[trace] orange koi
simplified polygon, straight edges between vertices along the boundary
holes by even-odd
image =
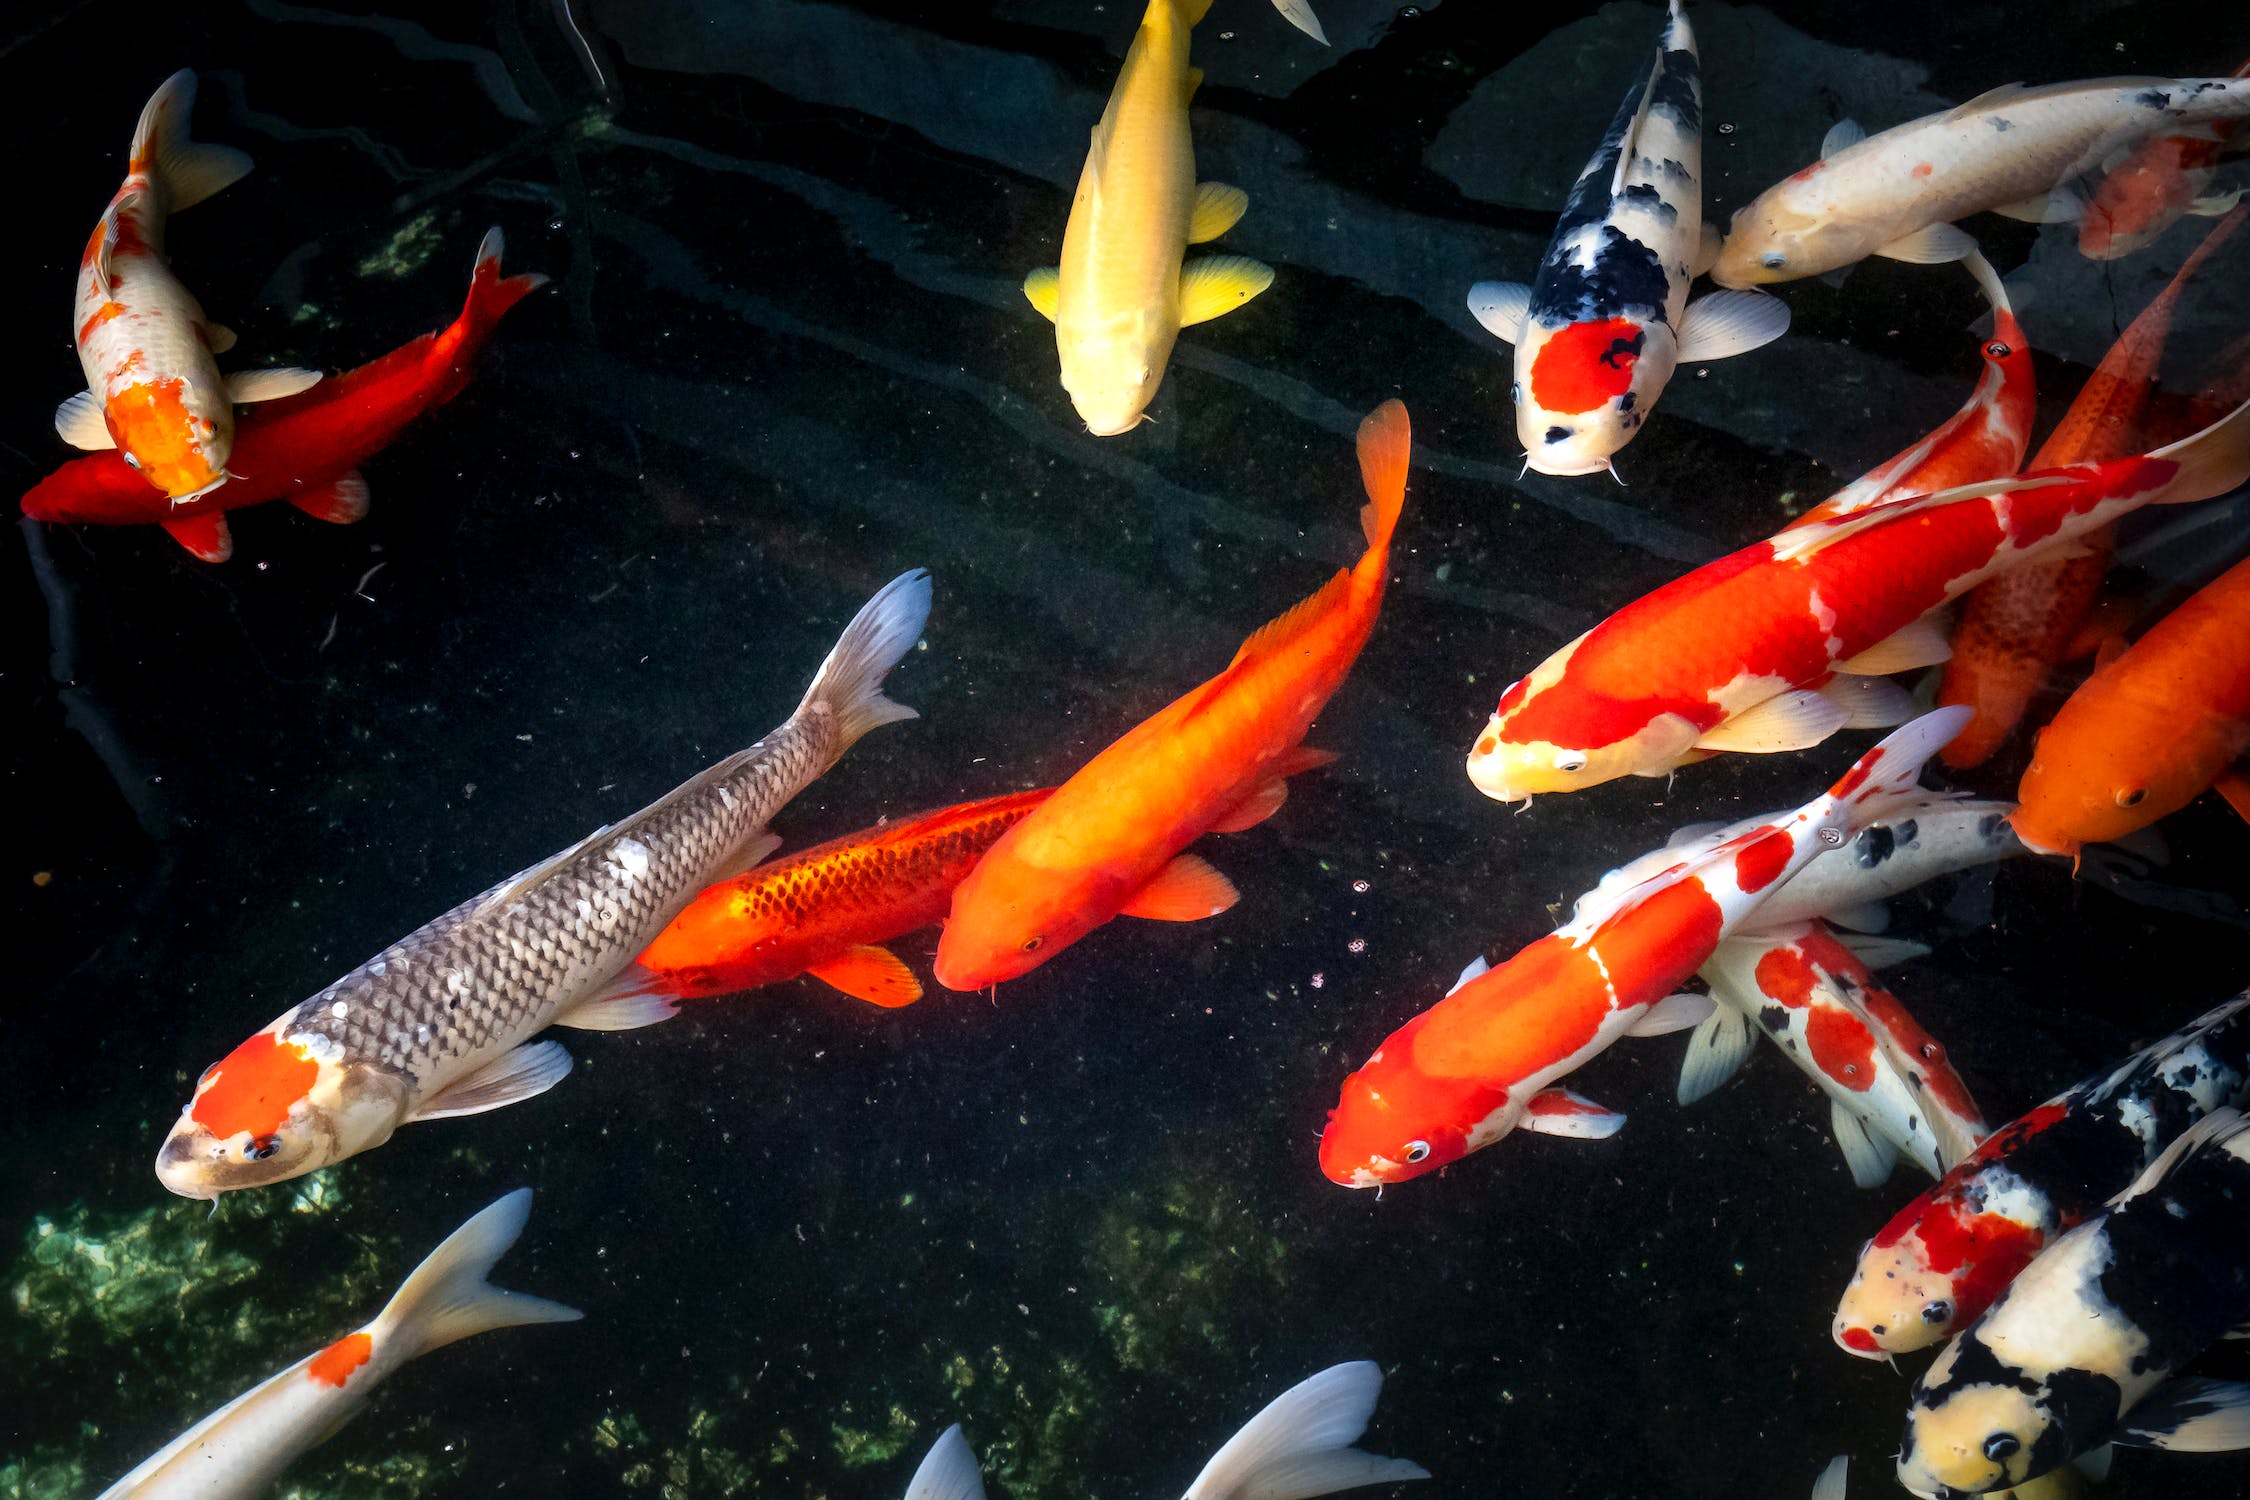
[[[1226,910],[1238,899],[1234,886],[1206,862],[1182,850],[1202,833],[1248,828],[1271,814],[1286,798],[1286,776],[1316,755],[1300,745],[1315,716],[1344,679],[1375,625],[1385,588],[1390,542],[1403,505],[1410,444],[1408,412],[1393,399],[1360,424],[1357,450],[1370,503],[1360,513],[1368,547],[1357,564],[1247,639],[1227,669],[1140,724],[1080,769],[1042,806],[1006,833],[956,890],[936,958],[935,977],[950,989],[972,990],[1023,974],[1097,927],[1120,915],[1193,921]]]
[[[751,990],[807,973],[847,995],[884,1007],[906,1006],[922,997],[922,986],[902,961],[881,944],[942,920],[955,888],[996,841],[1051,795],[1054,788],[1040,788],[946,807],[830,841],[707,888],[662,932],[637,961],[648,990],[685,1001]]]
[[[1987,760],[2014,730],[2054,666],[2059,663],[2094,605],[2115,539],[2106,525],[2080,539],[2084,554],[2001,574],[1971,593],[1956,625],[1938,700],[1942,704],[1966,704],[1976,711],[1971,724],[1944,752],[1945,764],[1961,770]],[[2185,436],[2195,425],[2180,403],[2159,401],[2156,370],[2176,315],[2179,296],[2209,256],[2235,233],[2246,215],[2240,209],[2214,228],[2171,281],[2115,342],[2030,465],[2035,469],[2112,459]]]
[[[2217,217],[2235,207],[2242,195],[2240,190],[2221,195],[2204,196],[2220,159],[2238,132],[2239,120],[2214,121],[2197,134],[2152,136],[2144,140],[2105,174],[2088,201],[2079,225],[2079,250],[2090,259],[2116,259],[2150,245],[2181,218],[2190,215]],[[2250,77],[2250,60],[2233,74],[2238,78]]]
[[[2198,592],[2082,685],[2040,735],[2019,789],[2019,807],[2009,820],[2021,841],[2042,852],[2075,855],[2082,844],[2117,839],[2183,807],[2214,784],[2250,744],[2250,562],[2243,561]]]

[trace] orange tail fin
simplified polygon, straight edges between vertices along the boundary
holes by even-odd
[[[1386,554],[1403,507],[1411,444],[1410,421],[1403,403],[1394,398],[1382,404],[1361,423],[1357,440],[1359,457],[1369,504],[1362,508],[1361,521],[1371,554]]]

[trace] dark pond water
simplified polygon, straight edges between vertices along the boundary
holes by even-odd
[[[1229,246],[1278,268],[1269,294],[1183,338],[1149,426],[1115,441],[1084,434],[1019,279],[1055,257],[1073,181],[1138,8],[1057,0],[578,0],[398,8],[18,0],[0,19],[0,119],[12,149],[0,463],[20,490],[63,458],[48,416],[78,382],[65,319],[73,269],[146,95],[174,67],[201,70],[198,136],[249,148],[257,173],[175,224],[175,265],[256,358],[345,369],[451,318],[485,227],[555,284],[510,318],[471,390],[368,465],[373,513],[344,530],[275,505],[238,514],[232,562],[200,564],[155,529],[10,528],[1,544],[13,977],[0,1068],[0,1259],[13,1312],[0,1327],[0,1495],[89,1495],[231,1394],[368,1316],[428,1245],[513,1185],[538,1195],[504,1281],[584,1308],[582,1325],[495,1333],[416,1364],[284,1486],[300,1495],[893,1495],[936,1432],[961,1420],[1004,1496],[1165,1495],[1267,1397],[1329,1362],[1371,1356],[1391,1373],[1370,1445],[1430,1467],[1432,1496],[1800,1496],[1831,1453],[1855,1454],[1859,1494],[1887,1493],[1906,1379],[1833,1349],[1827,1319],[1859,1245],[1916,1187],[1852,1188],[1809,1085],[1770,1050],[1697,1108],[1672,1103],[1679,1039],[1624,1043],[1573,1081],[1633,1120],[1601,1144],[1522,1136],[1379,1200],[1325,1182],[1312,1147],[1344,1072],[1478,953],[1513,952],[1609,869],[1685,824],[1802,802],[1866,739],[1503,809],[1470,788],[1459,759],[1502,686],[1608,610],[1773,526],[1950,415],[1976,377],[1975,290],[1954,271],[1874,262],[1840,289],[1798,283],[1786,341],[1679,381],[1611,481],[1517,479],[1505,357],[1462,306],[1469,282],[1531,274],[1559,203],[1656,30],[1654,6],[1321,3],[1325,51],[1255,0],[1222,0],[1196,35],[1200,169],[1251,194]],[[869,738],[776,824],[796,848],[903,812],[1051,781],[1230,658],[1240,639],[1357,555],[1355,422],[1393,394],[1412,409],[1418,457],[1383,622],[1313,737],[1341,754],[1269,823],[1212,849],[1245,898],[1215,922],[1113,924],[1018,984],[883,1013],[800,980],[636,1033],[567,1035],[578,1071],[535,1103],[420,1128],[315,1180],[202,1208],[164,1195],[148,1164],[196,1075],[257,1026],[453,902],[633,809],[781,720],[843,620],[886,577],[930,567],[937,607],[893,690],[924,717]],[[2023,861],[1902,900],[1896,930],[1934,946],[1894,982],[2000,1121],[2243,985],[2245,831],[2208,803],[2168,822],[2169,864],[2128,877]],[[1702,8],[1708,203],[1722,214],[1810,158],[1838,115],[1886,126],[2010,80],[2229,71],[2250,40],[2226,6],[1897,2]],[[2191,220],[2138,258],[2092,266],[2061,231],[1976,220],[2038,346],[2043,428],[2203,230]],[[2235,1495],[2250,1458],[2124,1455],[2109,1494]],[[2241,527],[2132,553],[2152,590],[2207,573]],[[2242,294],[2200,303],[2203,333],[2239,331]],[[2022,749],[1963,784],[2005,794]],[[2238,1345],[2207,1370],[2250,1375]]]

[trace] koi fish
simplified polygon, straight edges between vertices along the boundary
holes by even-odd
[[[78,274],[74,316],[75,342],[88,388],[57,408],[56,429],[66,442],[87,449],[113,449],[162,493],[178,501],[192,500],[222,482],[230,459],[235,404],[263,401],[299,392],[320,378],[317,372],[292,369],[252,370],[221,378],[214,359],[235,342],[232,333],[208,322],[198,302],[174,276],[162,250],[167,217],[211,196],[250,172],[250,157],[236,149],[195,143],[187,132],[197,84],[192,71],[182,70],[169,77],[144,108],[133,139],[127,173],[86,244]]]
[[[1272,269],[1242,256],[1209,256],[1182,267],[1186,247],[1216,239],[1233,227],[1247,209],[1247,194],[1225,183],[1197,183],[1187,107],[1203,75],[1188,62],[1190,32],[1208,10],[1212,0],[1150,0],[1107,107],[1096,127],[1065,231],[1060,267],[1033,271],[1023,285],[1028,301],[1055,325],[1062,382],[1091,434],[1117,436],[1139,425],[1161,381],[1178,331],[1237,308],[1272,284]]]
[[[758,988],[807,973],[847,995],[881,1006],[900,1007],[920,999],[923,989],[906,965],[881,944],[942,920],[958,883],[999,837],[1052,795],[1053,788],[1039,788],[959,805],[884,824],[764,865],[705,890],[662,932],[637,961],[636,980],[675,1000],[705,998]]]
[[[1988,1132],[1979,1110],[1939,1044],[1873,976],[1867,964],[1825,924],[1815,920],[1734,938],[1720,944],[1702,972],[1717,1007],[1692,1035],[1677,1089],[1681,1105],[1706,1097],[1738,1069],[1752,1046],[1752,1027],[1766,1035],[1830,1099],[1832,1130],[1857,1186],[1874,1187],[1886,1180],[1902,1155],[1934,1178],[1967,1155]]]
[[[1300,745],[1311,723],[1346,676],[1375,625],[1385,588],[1390,542],[1404,502],[1411,436],[1406,408],[1393,399],[1363,420],[1356,440],[1368,503],[1359,514],[1368,547],[1357,564],[1246,640],[1227,669],[1163,709],[1105,749],[999,840],[956,889],[933,967],[938,981],[952,990],[972,990],[1017,977],[1119,914],[1182,922],[1215,915],[1233,906],[1238,894],[1226,877],[1184,848],[1205,832],[1245,829],[1271,815],[1285,800],[1289,773],[1329,758]]]
[[[1805,527],[1900,498],[2011,476],[2022,468],[2036,411],[2036,392],[2031,346],[2013,312],[2005,287],[1982,254],[1973,251],[1962,260],[1988,300],[1994,321],[1993,332],[1981,347],[1984,369],[1967,404],[1937,429],[1792,521],[1786,530]]]
[[[765,829],[771,816],[871,729],[915,714],[881,694],[882,679],[920,635],[930,601],[927,574],[918,569],[895,579],[862,608],[822,665],[794,715],[762,740],[709,768],[632,817],[604,828],[440,916],[283,1015],[204,1072],[156,1159],[157,1176],[172,1192],[197,1199],[281,1181],[375,1148],[405,1123],[479,1113],[536,1096],[568,1074],[570,1056],[559,1042],[531,1040],[550,1025],[617,1031],[665,1021],[676,1011],[669,999],[604,988],[706,884],[762,859],[777,842]]]
[[[2221,1005],[2110,1070],[2079,1083],[1994,1132],[1975,1151],[1889,1221],[1864,1247],[1833,1322],[1834,1340],[1848,1353],[1875,1359],[1928,1347],[1976,1320],[2050,1240],[2086,1218],[2194,1123],[2222,1107],[2250,1101],[2250,994]]]
[[[1954,709],[1919,718],[1869,751],[1827,793],[1788,815],[1676,860],[1657,873],[1579,902],[1571,921],[1494,969],[1475,959],[1446,997],[1391,1034],[1346,1082],[1321,1138],[1320,1163],[1329,1179],[1346,1186],[1375,1187],[1423,1176],[1521,1128],[1588,1139],[1614,1134],[1625,1118],[1556,1084],[1625,1035],[1658,1035],[1703,1021],[1713,1002],[1674,992],[1791,876],[1917,789],[1920,768],[1967,715]]]
[[[2099,260],[2116,259],[2148,246],[2184,216],[2220,217],[2236,206],[2242,197],[2241,189],[2216,195],[2206,193],[2222,155],[2237,133],[2237,121],[2220,121],[2185,135],[2151,135],[2110,166],[2090,197],[2078,228],[2080,254]],[[2233,77],[2250,77],[2250,62],[2243,63]]]
[[[1488,796],[1513,803],[1541,792],[1578,790],[1626,775],[1664,777],[1680,766],[1725,751],[1767,752],[1805,748],[1845,727],[1888,725],[1912,711],[1904,692],[1876,678],[1944,659],[1943,635],[1923,616],[1995,572],[2039,559],[2141,505],[2179,503],[2225,493],[2250,476],[2250,402],[2195,436],[2135,458],[2067,467],[1902,499],[1779,535],[1699,568],[1609,617],[1508,688],[1467,759],[1469,778]]]
[[[1987,210],[2033,223],[2075,220],[2083,205],[2061,185],[2095,167],[2116,150],[2152,134],[2250,116],[2250,79],[2115,77],[2041,86],[2005,85],[1953,108],[1868,136],[1851,120],[1838,123],[1823,142],[1821,159],[1767,190],[1735,214],[1711,274],[1721,286],[1743,288],[1821,275],[1874,255],[1918,264],[1961,259],[1975,243],[1949,221]]]
[[[2007,740],[2093,609],[2115,540],[2109,527],[2083,536],[2084,554],[2003,572],[1970,592],[1957,620],[1938,696],[1941,704],[1968,703],[1977,713],[1969,728],[1944,752],[1947,765],[1962,770],[1984,763]],[[2171,441],[2191,430],[2187,420],[2160,398],[2158,367],[2185,287],[2250,214],[2237,214],[2213,229],[2160,294],[2138,315],[2108,351],[2031,464],[2036,469],[2117,458],[2152,444]]]
[[[65,464],[23,496],[22,511],[34,520],[109,525],[158,524],[202,561],[224,562],[234,549],[226,512],[279,499],[321,520],[347,525],[365,516],[370,491],[358,467],[391,442],[411,420],[459,395],[500,317],[547,279],[538,274],[500,276],[504,238],[497,228],[488,231],[480,245],[466,303],[454,323],[300,395],[247,408],[235,427],[233,461],[241,472],[190,501],[171,501],[115,453],[94,454]]]
[[[378,1386],[411,1360],[469,1336],[506,1327],[576,1321],[581,1312],[547,1300],[494,1287],[487,1279],[494,1265],[518,1241],[528,1216],[532,1190],[518,1189],[479,1212],[444,1240],[413,1272],[374,1320],[241,1394],[192,1427],[107,1489],[97,1500],[247,1500],[267,1494],[290,1464],[358,1414]]]
[[[2193,1126],[2100,1213],[2068,1231],[2027,1266],[1979,1321],[1957,1337],[1915,1384],[1896,1470],[1902,1486],[1925,1497],[1983,1494],[2042,1476],[2108,1443],[2202,1453],[2250,1447],[2250,1384],[2174,1378],[2180,1368],[2250,1317],[2250,1261],[2240,1249],[2250,1234],[2250,1119],[2223,1108]]]
[[[1755,349],[1783,335],[1790,319],[1787,305],[1763,294],[1723,291],[1686,301],[1704,244],[1700,181],[1701,101],[1698,53],[1679,0],[1673,0],[1649,73],[1628,91],[1593,158],[1574,183],[1534,284],[1481,282],[1469,290],[1469,308],[1485,329],[1515,347],[1512,398],[1528,467],[1549,475],[1574,476],[1614,470],[1613,455],[1634,437],[1678,364],[1716,360]]]
[[[2018,791],[2020,805],[2010,820],[2019,838],[2039,852],[2075,856],[2084,843],[2115,841],[2176,811],[2213,786],[2250,745],[2250,561],[2239,563],[2180,605],[2121,655],[2098,668],[2040,733]]]
[[[1889,921],[1883,902],[1946,874],[2028,853],[2006,822],[2013,803],[1969,799],[1953,794],[1932,794],[1905,802],[1863,828],[1846,846],[1819,857],[1766,900],[1752,926],[1768,932],[1817,918],[1866,932],[1882,932]]]
[[[1407,1460],[1377,1456],[1353,1446],[1371,1420],[1383,1378],[1374,1362],[1358,1361],[1324,1369],[1276,1398],[1220,1448],[1185,1492],[1184,1500],[1307,1500],[1364,1486],[1427,1479],[1428,1472]],[[957,1426],[947,1429],[918,1468],[904,1500],[982,1500],[984,1489],[976,1460]]]
[[[1282,16],[1298,29],[1324,46],[1329,44],[1316,14],[1307,0],[1274,0],[1275,6]]]

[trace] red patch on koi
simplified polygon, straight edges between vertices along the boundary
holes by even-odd
[[[1856,1351],[1871,1354],[1876,1354],[1881,1352],[1875,1339],[1867,1330],[1855,1326],[1844,1330],[1839,1339],[1847,1347]]]
[[[1846,1010],[1832,1005],[1824,1005],[1811,1011],[1807,1034],[1808,1047],[1816,1064],[1827,1077],[1855,1091],[1863,1091],[1874,1083],[1873,1056],[1876,1042],[1871,1032]]]
[[[77,337],[81,345],[89,340],[100,327],[124,313],[125,309],[123,304],[113,300],[104,302],[80,327]]]
[[[372,1338],[365,1332],[356,1332],[344,1337],[312,1357],[305,1370],[310,1379],[339,1388],[343,1387],[352,1373],[367,1363],[372,1351]]]
[[[1738,886],[1744,893],[1756,893],[1769,885],[1785,870],[1794,851],[1794,841],[1785,833],[1773,830],[1738,852],[1733,863]]]
[[[1830,796],[1840,799],[1847,798],[1866,784],[1886,753],[1878,747],[1871,750],[1857,762],[1831,789]]]
[[[1919,179],[1929,177],[1934,169],[1932,163],[1924,162],[1916,165],[1911,172],[1912,176]]]
[[[1631,388],[1633,368],[1645,340],[1645,330],[1630,320],[1619,318],[1570,324],[1548,340],[1534,360],[1531,375],[1531,398],[1543,409],[1563,415],[1593,411]]]
[[[1808,1004],[1817,976],[1801,952],[1794,945],[1771,949],[1761,956],[1753,973],[1760,993],[1790,1009],[1802,1009]]]
[[[309,1093],[318,1077],[319,1066],[299,1045],[280,1041],[271,1032],[262,1032],[243,1043],[218,1064],[192,1104],[191,1118],[222,1139],[245,1131],[253,1137],[272,1135],[285,1121],[292,1107]]]

